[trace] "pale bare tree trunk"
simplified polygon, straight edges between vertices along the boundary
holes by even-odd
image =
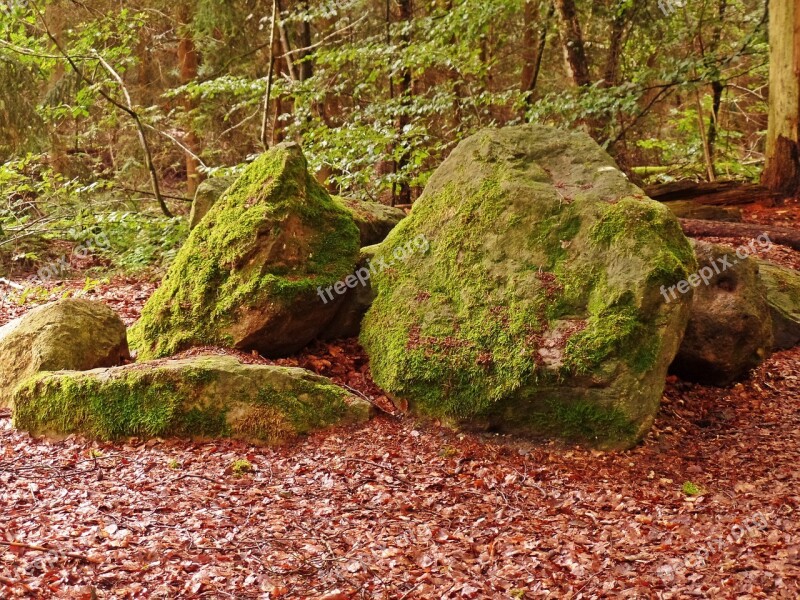
[[[187,31],[181,38],[178,45],[178,60],[180,68],[180,78],[182,84],[186,84],[197,78],[199,63],[199,54],[191,37]],[[187,197],[193,197],[203,177],[199,169],[199,163],[196,156],[199,151],[197,138],[190,126],[184,138],[184,143],[191,152],[185,152],[185,160],[187,184]],[[188,24],[190,20],[189,7],[185,4],[181,6],[179,20],[181,24]],[[194,108],[193,102],[187,97],[184,101],[184,108],[187,113]]]
[[[272,7],[269,41],[269,59],[267,81],[263,103],[261,132],[260,139],[263,149],[268,150],[270,146],[269,141],[269,114],[271,103],[271,96],[275,65],[275,34],[278,16],[278,0],[273,0]]]
[[[769,96],[769,120],[766,149],[766,163],[761,182],[771,190],[793,196],[800,191],[800,8],[795,0],[769,0],[770,79]]]
[[[404,68],[401,74],[397,89],[398,96],[403,99],[403,105],[405,106],[410,103],[410,96],[412,92],[412,78],[410,69]],[[398,187],[396,197],[396,203],[403,205],[411,204],[412,200],[412,191],[410,186],[407,182],[403,182]],[[412,0],[399,0],[399,18],[401,22],[410,22],[413,18],[413,11]],[[401,114],[397,121],[398,136],[402,134],[409,123],[409,117],[405,114]],[[404,153],[397,160],[396,172],[402,172],[409,162],[409,156]],[[408,35],[404,34],[401,39],[402,46],[406,47],[411,43]]]

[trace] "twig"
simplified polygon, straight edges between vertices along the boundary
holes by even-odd
[[[153,192],[149,190],[144,190],[136,188],[132,188],[125,186],[117,185],[116,187],[121,190],[136,193],[147,195],[153,195]],[[177,196],[165,194],[162,193],[162,197],[164,198],[186,202],[193,202],[192,198],[181,196]]]
[[[11,542],[3,540],[0,540],[0,545],[15,548],[22,548],[28,550],[43,552],[76,559],[86,562],[93,562],[86,555],[74,552],[68,552],[48,547],[18,542]]]
[[[9,280],[5,278],[0,278],[0,283],[1,283],[16,290],[23,290],[26,288],[25,287],[21,285]]]
[[[94,53],[97,57],[100,63],[117,82],[121,89],[126,100],[128,111],[136,126],[141,147],[145,156],[145,161],[146,167],[150,176],[153,193],[161,208],[164,215],[171,218],[173,216],[166,204],[161,194],[158,176],[152,159],[152,155],[146,135],[144,126],[138,114],[133,108],[133,102],[121,76],[114,70],[112,66],[95,51]]]
[[[170,482],[173,483],[188,478],[193,478],[202,479],[216,484],[220,482],[211,478],[202,475],[190,474],[184,474],[180,476],[175,478]]]
[[[176,138],[170,134],[164,131],[158,129],[149,124],[145,124],[145,127],[149,128],[156,133],[161,135],[169,139],[188,154],[200,164],[203,168],[208,169],[208,167],[200,157],[184,144]]]
[[[340,384],[343,388],[358,396],[368,402],[380,412],[387,415],[391,416],[395,418],[400,418],[400,416],[396,414],[388,412],[377,404],[367,396],[361,392],[345,384]]]
[[[338,30],[332,32],[323,38],[318,42],[309,46],[288,51],[278,58],[284,58],[289,55],[306,52],[317,48],[323,45],[332,38],[356,26],[367,18],[368,14],[365,14],[357,20],[345,26]]]
[[[399,600],[404,600],[410,596],[421,584],[423,582],[418,582],[398,599]]]
[[[24,590],[29,593],[33,591],[31,587],[21,581],[19,582],[4,576],[0,575],[0,583],[1,583],[7,586],[14,587],[20,587]]]

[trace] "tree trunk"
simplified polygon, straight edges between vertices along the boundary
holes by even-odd
[[[718,77],[711,81],[712,93],[712,112],[708,127],[707,141],[713,169],[717,137],[719,127],[718,123],[722,98],[725,86]],[[727,9],[727,0],[718,0],[717,9],[717,19],[715,23],[710,51],[715,53],[719,48],[722,36],[722,30]]]
[[[620,7],[612,22],[609,49],[604,70],[603,78],[605,87],[612,87],[618,85],[619,73],[619,67],[622,55],[623,43],[625,31],[625,26],[628,21],[628,16],[629,10],[624,7]]]
[[[306,81],[313,76],[313,63],[309,58],[312,52],[311,50],[304,50],[298,54],[301,60],[298,74],[300,81]],[[305,18],[300,25],[299,39],[300,37],[299,47],[306,49],[312,45],[312,36],[311,23]],[[300,10],[305,13],[310,9],[306,0],[302,0],[299,4]]]
[[[525,7],[523,42],[523,58],[524,62],[521,77],[521,92],[527,93],[525,101],[529,106],[532,102],[533,92],[536,87],[541,68],[542,59],[545,49],[549,23],[554,13],[554,4],[547,0],[547,13],[542,19],[539,5],[532,0],[527,0]],[[534,27],[538,21],[538,28]]]
[[[402,98],[402,104],[404,109],[410,102],[412,83],[412,77],[410,69],[404,66],[397,89],[398,97]],[[395,202],[399,204],[410,204],[412,200],[412,192],[409,183],[404,181],[398,185]],[[401,22],[411,22],[413,14],[412,0],[399,0],[399,18]],[[398,136],[402,136],[409,122],[409,116],[402,111],[397,121]],[[395,172],[400,173],[407,167],[410,157],[404,152],[398,157]],[[401,44],[404,49],[411,43],[408,34],[404,34],[401,39]]]
[[[178,60],[180,68],[180,79],[182,84],[186,84],[198,77],[199,55],[189,32],[185,30],[179,41],[178,48]],[[187,182],[187,195],[193,198],[199,184],[202,180],[202,175],[199,170],[199,164],[195,156],[199,151],[197,138],[190,126],[184,140],[185,145],[195,154],[185,153],[186,176]],[[187,5],[182,5],[180,13],[180,23],[184,25],[188,24],[190,17]],[[187,114],[194,108],[192,101],[187,98],[184,101],[184,108]]]
[[[773,204],[779,196],[761,186],[752,184],[743,184],[737,181],[705,182],[678,181],[670,183],[648,186],[643,189],[650,198],[661,202],[684,201],[691,200],[698,204],[723,206],[749,204],[760,202],[767,205]]]
[[[572,79],[576,86],[581,87],[590,85],[591,81],[581,29],[575,5],[574,0],[555,0],[555,6],[559,15],[562,39],[567,65]]]
[[[681,226],[685,234],[690,237],[709,237],[732,238],[756,238],[764,234],[768,235],[771,242],[789,247],[800,251],[800,231],[786,227],[768,226],[753,224],[687,219],[680,219]]]
[[[762,184],[774,191],[793,196],[800,191],[800,8],[795,0],[769,0],[770,81],[769,92],[769,120],[766,149],[766,163],[762,178]]]

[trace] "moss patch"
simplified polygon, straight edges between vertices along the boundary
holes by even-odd
[[[541,412],[533,412],[529,417],[532,424],[540,431],[563,438],[569,441],[591,441],[602,444],[607,444],[616,440],[627,440],[636,434],[636,427],[625,412],[613,407],[606,407],[584,400],[580,400],[573,403],[550,401]]]

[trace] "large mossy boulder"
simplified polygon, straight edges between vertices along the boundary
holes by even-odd
[[[83,370],[120,365],[130,359],[124,322],[114,311],[102,303],[79,299],[64,299],[32,309],[22,317],[8,323],[0,329],[0,407],[12,406],[12,391],[21,381],[40,371],[67,370]]]
[[[245,350],[254,350],[271,357],[290,354],[302,348],[317,336],[333,318],[341,302],[341,295],[324,302],[318,290],[335,284],[353,272],[359,256],[359,232],[350,214],[337,204],[307,171],[307,164],[299,145],[282,144],[265,153],[249,166],[192,232],[168,271],[161,285],[144,307],[142,316],[131,332],[131,343],[144,359],[168,356],[192,346],[219,345]]]
[[[800,272],[765,261],[758,261],[760,283],[767,303],[769,307],[772,323],[773,349],[788,349],[800,344]]]
[[[738,257],[734,248],[699,241],[694,243],[700,274],[707,274],[705,280],[701,278],[695,289],[691,315],[684,338],[670,371],[686,380],[714,386],[726,386],[743,377],[769,355],[772,344],[772,327],[769,308],[760,287],[758,261]]]
[[[461,143],[435,174],[410,213],[381,245],[376,258],[387,265],[372,278],[378,296],[364,319],[361,338],[370,358],[374,380],[400,405],[407,403],[414,412],[466,427],[582,440],[601,448],[627,448],[637,442],[649,428],[658,409],[668,366],[676,353],[689,315],[690,295],[667,303],[659,289],[684,279],[695,267],[694,254],[676,219],[664,205],[651,200],[625,178],[608,155],[586,135],[533,125],[483,131]],[[397,252],[421,237],[429,241],[428,252]]]
[[[348,393],[325,378],[301,369],[259,365],[246,365],[231,357],[217,356],[201,356],[187,359],[158,361],[83,372],[66,371],[40,374],[21,384],[14,394],[15,403],[14,426],[35,435],[62,436],[76,433],[103,440],[115,440],[127,438],[184,437],[195,439],[226,437],[271,445],[283,443],[295,437],[339,424],[364,422],[370,418],[372,408],[369,403]]]

